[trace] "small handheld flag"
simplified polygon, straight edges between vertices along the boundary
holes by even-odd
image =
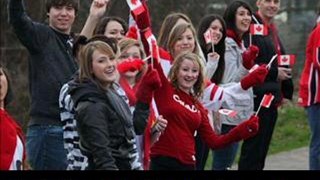
[[[237,111],[226,109],[221,109],[217,111],[220,112],[218,113],[229,116],[230,117],[235,117],[237,115]]]
[[[281,66],[287,65],[289,66],[293,66],[295,63],[295,55],[280,55],[278,58],[278,65]]]
[[[127,0],[127,3],[132,11],[136,16],[140,14],[145,11],[145,9],[142,4],[140,0]]]
[[[259,112],[261,108],[262,107],[269,108],[273,99],[274,99],[274,97],[270,92],[269,94],[265,94],[263,97],[259,107],[256,113],[257,116]]]
[[[268,31],[267,27],[263,26],[265,25],[259,24],[251,24],[250,27],[250,34],[255,35],[260,35],[264,36],[268,35]]]

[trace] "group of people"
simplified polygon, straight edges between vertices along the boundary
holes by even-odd
[[[47,0],[46,5],[49,25],[34,22],[27,16],[22,0],[9,0],[8,6],[10,23],[20,41],[29,50],[29,78],[31,101],[30,117],[26,137],[26,141],[21,129],[4,108],[10,96],[8,79],[1,67],[1,80],[4,75],[6,86],[1,84],[1,116],[6,117],[4,122],[1,117],[1,134],[10,131],[10,146],[4,146],[9,150],[5,153],[1,151],[1,169],[68,170],[203,170],[210,148],[213,152],[212,170],[228,170],[232,165],[238,150],[239,141],[243,140],[238,170],[262,170],[277,118],[277,108],[281,105],[283,98],[292,99],[293,87],[290,66],[280,66],[277,61],[269,62],[275,54],[279,56],[286,55],[273,20],[280,8],[280,0],[256,0],[258,10],[255,14],[246,2],[237,0],[228,5],[223,16],[211,13],[202,18],[197,29],[193,25],[189,17],[182,13],[171,13],[164,19],[157,40],[153,34],[148,6],[145,0],[141,1],[142,12],[129,11],[132,21],[129,25],[119,17],[104,16],[109,0],[93,0],[89,15],[81,32],[77,36],[70,32],[79,8],[79,0]],[[311,68],[315,71],[313,78],[317,88],[318,59],[312,61],[314,54],[313,47],[317,42],[311,42],[309,48]],[[249,33],[250,24],[261,24],[269,30],[267,35],[253,35]],[[263,97],[270,92],[275,97],[269,108],[260,108]],[[228,109],[237,112],[234,117],[219,113],[219,109]],[[309,111],[313,119],[319,111],[317,104]],[[314,100],[305,102],[305,106],[316,104],[319,99],[313,95]],[[320,162],[319,158],[313,161],[315,168]],[[204,34],[210,33],[210,43]],[[318,156],[319,151],[313,150],[314,156]],[[314,143],[318,139],[314,133]]]

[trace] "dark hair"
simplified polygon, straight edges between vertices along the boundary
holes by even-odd
[[[74,8],[75,9],[75,13],[76,15],[79,9],[80,5],[80,4],[79,0],[46,0],[46,8],[47,12],[49,12],[51,8],[51,7],[58,6],[70,6]]]
[[[236,0],[238,1],[232,1],[227,7],[225,11],[224,16],[223,16],[226,23],[227,29],[230,29],[234,31],[235,32],[237,32],[236,21],[236,14],[237,10],[239,7],[243,7],[248,10],[251,15],[252,15],[252,9],[249,4],[243,1],[242,1]]]
[[[2,70],[7,80],[7,87],[8,85],[7,93],[4,99],[4,107],[8,105],[11,101],[12,103],[13,97],[13,93],[11,87],[11,81],[8,71],[1,65],[3,64],[0,64],[0,68],[2,68]]]
[[[94,41],[102,41],[106,43],[111,47],[113,52],[116,54],[118,53],[118,49],[117,42],[114,38],[109,38],[103,35],[95,35],[89,39],[86,38],[88,37],[81,35],[76,38],[73,46],[72,53],[74,57],[77,57],[77,55],[81,48],[82,47],[87,44]]]
[[[226,30],[226,26],[225,22],[221,16],[216,14],[209,14],[201,19],[198,28],[198,39],[201,49],[205,55],[205,59],[206,58],[208,57],[206,55],[210,52],[212,52],[212,46],[210,45],[208,46],[205,41],[203,33],[204,34],[210,26],[213,21],[218,20],[222,25],[222,37],[220,41],[216,46],[215,44],[215,52],[217,52],[220,56],[217,69],[214,74],[211,78],[211,81],[217,84],[221,83],[224,72],[225,62],[224,56],[225,52],[225,46]]]
[[[120,17],[116,17],[112,16],[113,17],[104,17],[99,21],[94,30],[93,34],[96,35],[101,34],[99,35],[104,35],[106,26],[107,26],[110,21],[116,21],[116,22],[120,23],[123,28],[124,32],[125,30],[125,34],[126,34],[128,30],[128,26],[126,22],[121,18]]]

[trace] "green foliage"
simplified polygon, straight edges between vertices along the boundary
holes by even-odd
[[[279,109],[278,119],[276,124],[271,142],[269,148],[268,155],[278,153],[283,151],[287,151],[301,147],[308,146],[310,133],[306,113],[304,109],[290,102]],[[210,153],[205,167],[206,170],[211,170],[212,159],[212,155],[210,151]],[[235,164],[239,159],[240,150],[241,144],[240,144],[237,155]]]

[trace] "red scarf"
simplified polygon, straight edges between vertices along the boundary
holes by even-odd
[[[231,29],[227,29],[226,35],[234,40],[241,49],[242,47],[242,40],[240,39],[239,38],[236,33],[232,30]]]

